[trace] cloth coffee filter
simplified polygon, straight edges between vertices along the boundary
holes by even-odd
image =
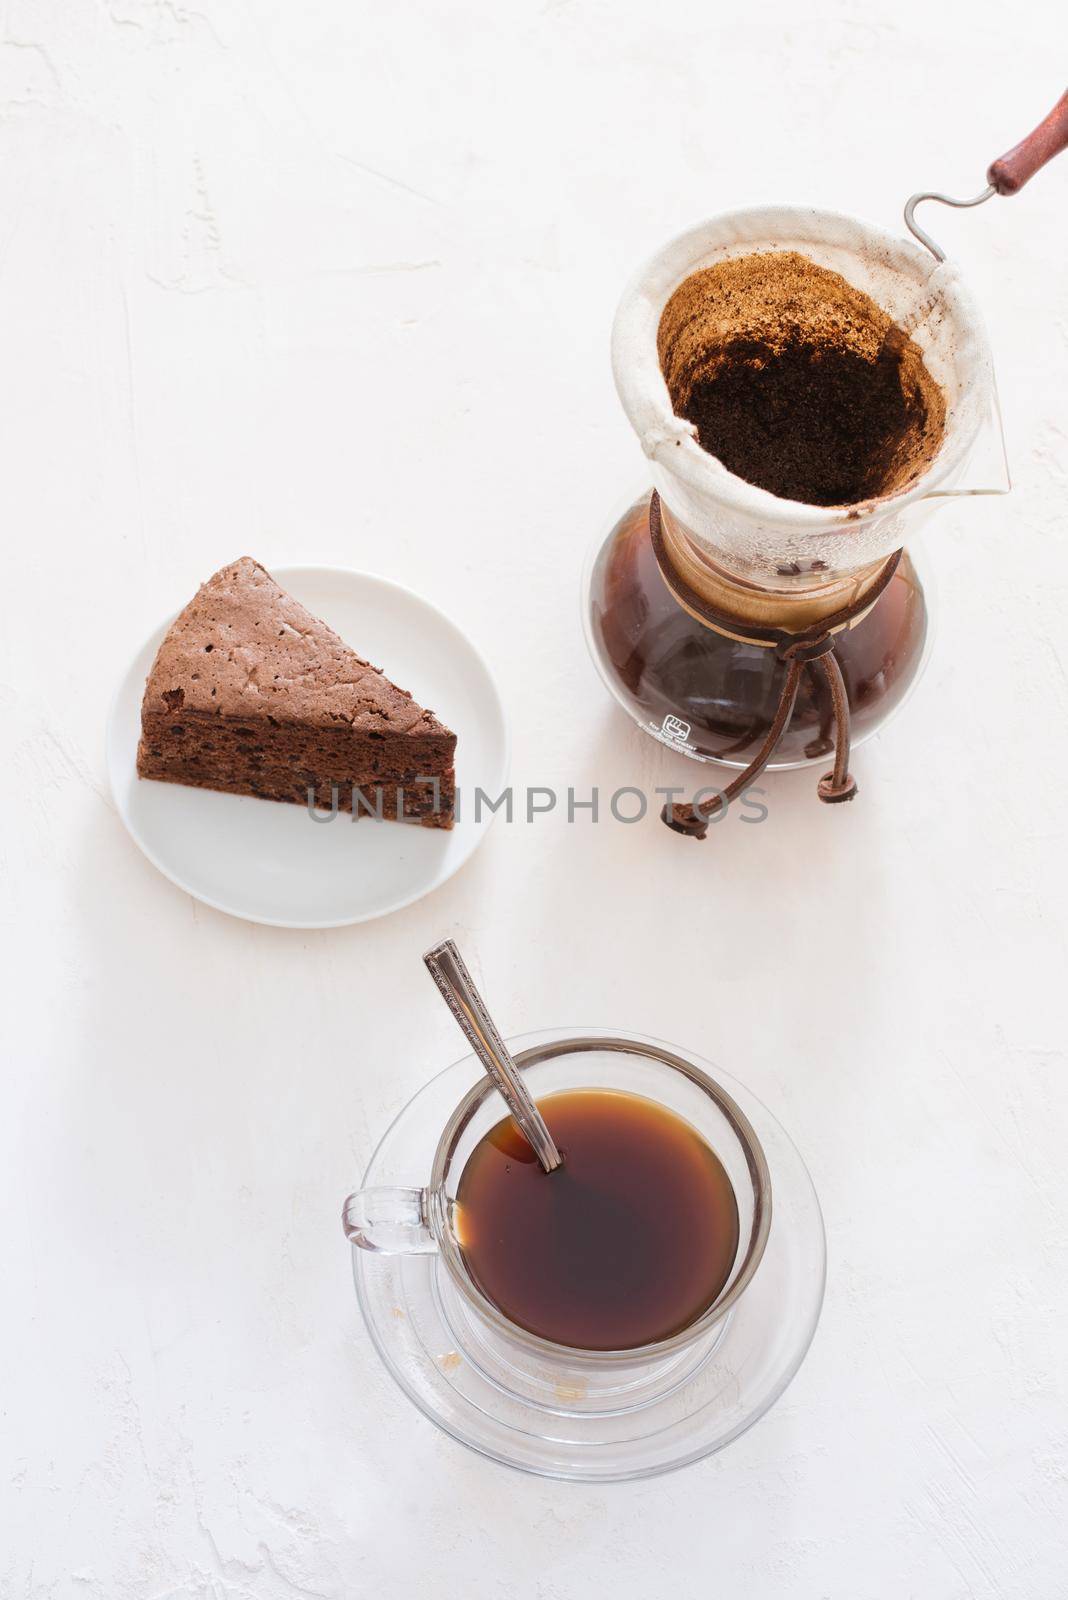
[[[761,207],[720,214],[674,239],[642,268],[625,291],[615,319],[612,342],[613,371],[621,402],[652,464],[653,480],[666,507],[714,558],[749,580],[782,589],[873,564],[901,546],[932,508],[959,481],[974,442],[992,407],[992,367],[981,317],[956,268],[903,239],[840,213],[797,207]],[[903,489],[849,506],[816,506],[779,498],[735,475],[698,444],[694,424],[675,415],[658,356],[657,337],[664,308],[679,285],[693,273],[732,257],[767,251],[795,251],[839,275],[874,300],[919,347],[928,370],[945,395],[946,413],[941,443],[928,466]]]

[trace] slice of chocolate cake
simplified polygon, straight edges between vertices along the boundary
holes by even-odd
[[[454,734],[286,593],[260,564],[246,556],[216,573],[169,627],[146,682],[137,765],[140,777],[305,804],[313,789],[317,805],[329,809],[336,789],[337,808],[451,829],[454,816]]]

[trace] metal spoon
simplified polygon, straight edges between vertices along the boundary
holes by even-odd
[[[423,960],[452,1013],[478,1058],[498,1088],[521,1131],[531,1146],[545,1171],[550,1173],[562,1164],[562,1158],[550,1132],[484,1003],[454,942],[446,939],[424,954]]]

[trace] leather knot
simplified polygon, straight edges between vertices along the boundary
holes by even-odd
[[[672,804],[664,806],[661,813],[661,819],[669,828],[681,834],[702,840],[706,837],[708,829],[707,817],[689,805]]]
[[[785,639],[776,646],[776,656],[784,662],[797,661],[806,663],[816,661],[834,649],[834,641],[830,633],[824,633],[814,639],[807,639],[803,636]]]
[[[847,802],[854,799],[858,791],[858,785],[852,775],[847,772],[841,783],[835,779],[835,774],[831,772],[824,775],[818,782],[817,791],[819,799],[825,803],[832,804]]]

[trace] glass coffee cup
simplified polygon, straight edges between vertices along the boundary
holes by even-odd
[[[737,1244],[728,1275],[712,1302],[691,1322],[668,1337],[634,1347],[589,1349],[548,1340],[511,1320],[474,1280],[461,1242],[457,1198],[465,1168],[482,1139],[508,1114],[502,1098],[488,1078],[480,1078],[462,1097],[440,1131],[426,1187],[371,1186],[351,1194],[344,1203],[342,1225],[355,1251],[402,1256],[434,1256],[435,1310],[449,1326],[458,1363],[466,1361],[517,1400],[572,1413],[646,1404],[663,1396],[705,1359],[761,1263],[771,1224],[771,1182],[767,1161],[753,1126],[732,1095],[693,1062],[660,1045],[623,1036],[556,1036],[515,1056],[532,1095],[551,1117],[551,1096],[593,1090],[638,1097],[683,1122],[710,1149],[726,1173],[737,1207]]]

